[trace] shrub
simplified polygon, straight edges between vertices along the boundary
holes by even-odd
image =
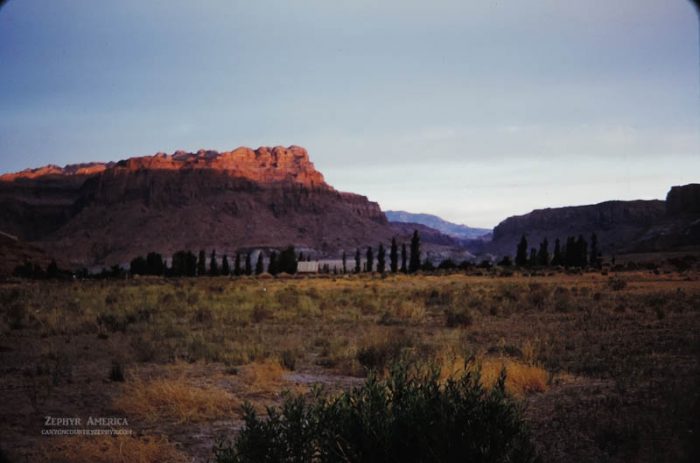
[[[356,356],[357,360],[360,364],[367,372],[372,371],[382,372],[387,366],[402,358],[406,350],[412,348],[414,344],[412,337],[402,334],[397,334],[391,336],[384,341],[374,344],[361,347],[358,351]]]
[[[449,292],[445,291],[441,292],[435,289],[434,289],[426,296],[425,301],[426,306],[447,306],[453,304],[453,294]]]
[[[272,317],[273,315],[272,311],[261,305],[256,305],[253,310],[251,314],[251,319],[253,323],[260,323]]]
[[[531,283],[529,286],[528,301],[532,307],[542,311],[547,301],[549,295],[549,291],[542,284],[536,283]]]
[[[473,317],[468,309],[457,310],[449,309],[444,312],[446,312],[446,319],[445,323],[447,327],[451,328],[460,327],[465,327],[470,326],[473,322]]]
[[[608,279],[608,286],[614,291],[619,291],[625,289],[627,285],[627,282],[623,279],[619,277],[612,277]]]
[[[290,371],[294,371],[296,367],[296,362],[298,355],[295,351],[287,349],[282,352],[280,361],[283,367]]]
[[[130,344],[134,352],[137,361],[142,362],[150,362],[155,360],[158,354],[157,346],[155,341],[151,337],[147,337],[142,334],[131,339]]]
[[[114,359],[112,362],[110,374],[110,380],[116,382],[124,382],[125,380],[124,372],[123,368],[122,363]]]
[[[28,327],[28,321],[29,312],[26,307],[22,302],[18,301],[8,306],[6,316],[9,325],[11,329],[22,329]]]
[[[105,313],[97,316],[96,321],[100,328],[104,327],[105,328],[112,332],[116,332],[118,331],[125,332],[127,328],[129,322],[124,316],[114,313]]]
[[[505,374],[501,376],[493,389],[488,390],[481,386],[478,372],[469,371],[442,384],[437,370],[410,374],[406,366],[396,366],[387,381],[381,381],[372,375],[363,386],[330,399],[318,389],[309,401],[302,396],[287,395],[281,409],[268,408],[268,418],[259,418],[251,404],[244,405],[245,426],[231,444],[218,444],[215,451],[217,463],[270,462],[436,462],[529,462],[538,460],[518,408],[505,392]]]

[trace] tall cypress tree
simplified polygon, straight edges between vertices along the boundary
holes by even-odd
[[[355,256],[355,267],[354,272],[356,273],[360,273],[361,271],[361,255],[360,250],[361,249],[357,248]]]
[[[178,251],[173,254],[172,258],[171,269],[171,275],[176,277],[185,275],[186,273],[185,267],[186,267],[186,251]]]
[[[135,258],[130,262],[130,271],[131,275],[146,275],[148,268],[146,260],[143,256],[139,256]]]
[[[251,255],[249,251],[246,256],[245,265],[245,274],[248,275],[252,275],[252,266]]]
[[[196,276],[198,260],[196,256],[190,251],[181,250],[175,253],[172,258],[172,265],[171,272],[173,276]]]
[[[163,275],[165,272],[165,264],[160,254],[155,252],[149,252],[146,257],[146,274],[151,275]]]
[[[530,254],[528,262],[528,266],[536,266],[538,262],[537,256],[538,256],[536,248],[534,248],[534,247],[530,249]]]
[[[555,266],[559,266],[563,264],[562,260],[562,256],[559,237],[555,240],[555,244],[553,256],[551,263],[551,264]]]
[[[598,249],[598,241],[597,236],[594,231],[591,236],[591,246],[590,253],[589,264],[594,267],[600,267],[600,253]]]
[[[378,248],[377,257],[377,272],[382,273],[386,272],[385,271],[385,255],[386,253],[382,243],[380,243]]]
[[[518,266],[523,267],[528,264],[528,254],[527,256],[528,249],[528,245],[527,240],[525,235],[523,234],[519,243],[517,246],[516,253],[515,264]]]
[[[401,259],[401,269],[400,269],[402,273],[408,273],[407,260],[408,259],[407,252],[406,244],[402,242]]]
[[[192,277],[196,276],[197,271],[196,266],[197,268],[197,258],[193,252],[187,250],[186,257],[186,274]]]
[[[580,267],[585,267],[588,262],[588,245],[583,236],[584,235],[579,235],[579,236],[576,242],[576,247],[577,251],[576,256],[576,265]]]
[[[210,257],[210,275],[215,276],[219,274],[218,265],[218,263],[216,259],[216,255],[215,250],[212,250]]]
[[[284,272],[290,274],[295,274],[297,270],[297,255],[293,246],[289,246],[282,251],[279,256],[278,260],[278,264],[280,272]]]
[[[222,260],[221,270],[221,274],[225,276],[231,275],[230,274],[230,266],[227,255],[225,253]]]
[[[277,259],[277,255],[276,251],[272,251],[269,262],[268,267],[268,272],[272,275],[276,275],[279,271]]]
[[[204,250],[203,249],[199,251],[199,254],[197,262],[197,275],[202,276],[206,274],[206,255]]]
[[[569,236],[567,239],[565,248],[563,252],[564,256],[564,265],[568,267],[575,266],[577,265],[577,250],[576,241],[573,236]]]
[[[233,272],[235,276],[239,276],[242,274],[241,265],[241,257],[240,252],[237,252],[236,255],[234,263],[234,272]]]
[[[396,273],[398,269],[398,248],[395,236],[393,237],[391,242],[390,257],[390,268],[392,273]]]
[[[47,267],[47,278],[51,279],[60,277],[60,271],[57,264],[55,260],[52,259]]]
[[[344,274],[347,273],[347,258],[346,253],[347,252],[343,251],[342,256],[342,270]]]
[[[374,261],[373,250],[371,246],[367,248],[366,259],[366,271],[371,273],[374,269]]]
[[[418,231],[414,230],[410,245],[410,251],[409,272],[414,273],[419,270],[421,265],[420,254],[420,237]]]
[[[549,256],[549,252],[548,245],[549,247],[548,238],[543,238],[545,239],[541,242],[537,257],[537,262],[539,266],[548,266],[550,262]]]
[[[258,275],[262,274],[264,270],[264,260],[263,253],[261,250],[258,255],[258,256],[255,269],[255,274]]]

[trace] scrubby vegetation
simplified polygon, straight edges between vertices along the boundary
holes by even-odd
[[[28,423],[40,423],[47,413],[64,416],[126,416],[138,436],[165,435],[177,451],[203,462],[210,457],[215,442],[223,436],[233,439],[244,420],[239,404],[250,402],[261,423],[267,419],[267,406],[283,406],[281,392],[290,389],[310,408],[315,402],[309,392],[315,382],[325,384],[327,401],[363,384],[371,371],[383,385],[396,362],[439,364],[442,382],[468,363],[481,366],[481,386],[489,391],[505,367],[505,390],[525,410],[523,418],[532,431],[532,443],[545,460],[665,461],[684,459],[700,385],[700,283],[692,270],[679,273],[632,272],[505,276],[484,269],[446,275],[353,275],[304,278],[256,276],[163,279],[154,277],[123,280],[13,281],[0,284],[0,385],[7,399],[1,402],[3,448],[11,460],[40,460],[38,453],[61,449],[63,440],[41,437]],[[70,448],[71,454],[96,448],[87,444]],[[404,264],[397,245],[396,266]]]
[[[251,404],[245,407],[245,426],[232,444],[217,448],[217,463],[312,462],[491,462],[526,462],[537,461],[534,448],[517,406],[505,393],[505,372],[500,376],[493,388],[487,390],[481,384],[478,371],[463,371],[461,375],[441,381],[438,367],[428,371],[409,370],[404,363],[393,367],[390,375],[384,382],[372,374],[363,386],[330,398],[318,391],[311,400],[298,396],[287,396],[281,408],[269,407],[266,418],[260,418]]]

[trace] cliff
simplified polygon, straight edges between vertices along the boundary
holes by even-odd
[[[530,247],[536,247],[546,237],[551,245],[555,239],[565,240],[567,236],[577,236],[581,234],[588,239],[591,233],[597,233],[601,251],[608,254],[640,252],[675,251],[700,251],[700,184],[671,187],[666,200],[610,201],[593,205],[536,210],[524,215],[511,217],[503,221],[494,229],[493,240],[484,247],[484,251],[498,255],[513,255],[520,237],[526,235]]]
[[[673,186],[667,195],[666,202],[666,208],[668,216],[674,216],[684,214],[700,214],[700,184],[691,184],[683,186]]]
[[[581,234],[587,239],[594,232],[598,237],[600,249],[605,253],[621,252],[640,239],[649,228],[664,218],[666,208],[663,200],[639,201],[610,201],[591,205],[535,210],[527,214],[508,218],[494,228],[492,243],[485,247],[487,251],[499,255],[514,255],[516,246],[522,235],[526,235],[530,247],[536,247],[546,237],[551,246],[558,237],[563,243],[568,236],[577,236]]]
[[[216,249],[218,253],[232,253],[241,248],[281,247],[290,244],[331,254],[344,249],[390,239],[393,232],[379,206],[361,195],[339,192],[326,183],[321,173],[316,170],[305,149],[295,146],[256,149],[240,148],[227,152],[201,150],[196,153],[179,152],[132,158],[114,163],[95,163],[62,167],[50,166],[0,176],[0,229],[38,244],[49,253],[75,265],[108,265],[127,262],[136,255],[154,251],[169,255],[180,249]]]

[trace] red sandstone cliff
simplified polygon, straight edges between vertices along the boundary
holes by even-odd
[[[168,255],[180,249],[213,249],[230,254],[241,248],[266,247],[274,248],[291,244],[329,254],[389,239],[394,233],[378,205],[363,196],[339,192],[327,184],[311,162],[305,149],[292,146],[256,149],[238,148],[230,152],[200,151],[196,153],[179,152],[132,158],[114,163],[93,163],[63,167],[50,166],[0,176],[0,229],[39,244],[51,254],[76,265],[110,264],[127,262],[135,255],[155,251]]]

